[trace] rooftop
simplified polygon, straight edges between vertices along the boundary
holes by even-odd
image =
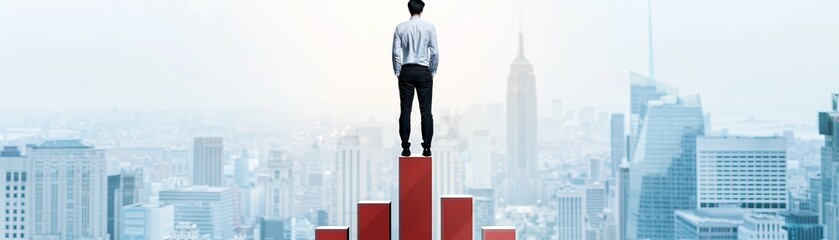
[[[52,140],[46,141],[40,144],[32,147],[35,149],[89,149],[94,147],[93,145],[89,145],[84,143],[80,140],[76,139],[71,140],[70,138],[66,140]]]
[[[704,223],[707,224],[711,223],[728,224],[733,224],[738,225],[742,223],[745,214],[752,212],[751,210],[738,208],[709,208],[707,209],[676,210],[675,214],[687,220],[696,224],[700,224]]]
[[[168,189],[162,191],[171,192],[214,192],[218,193],[219,192],[224,192],[230,190],[230,188],[226,187],[215,186],[201,185],[190,185],[192,186],[177,187],[179,188],[169,189]]]

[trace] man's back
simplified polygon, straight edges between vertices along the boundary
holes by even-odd
[[[429,67],[433,74],[436,74],[438,62],[438,56],[436,32],[435,26],[430,23],[421,19],[417,16],[413,16],[410,20],[397,25],[394,35],[393,56],[393,65],[395,75],[399,75],[402,65],[409,64],[415,64]]]

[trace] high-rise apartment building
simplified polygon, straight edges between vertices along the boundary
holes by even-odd
[[[107,185],[105,151],[77,140],[55,140],[44,142],[38,145],[30,145],[27,149],[27,172],[29,176],[27,180],[26,191],[26,229],[29,233],[27,238],[90,239],[107,239]]]
[[[16,146],[5,146],[0,153],[0,201],[0,214],[4,214],[0,218],[0,236],[3,239],[27,239],[26,224],[26,212],[27,196],[26,192],[27,178],[26,157],[24,157]]]
[[[194,139],[193,156],[194,161],[193,164],[194,173],[193,178],[193,184],[196,185],[223,186],[224,182],[224,178],[223,169],[224,165],[223,146],[223,139],[220,137],[197,137]]]

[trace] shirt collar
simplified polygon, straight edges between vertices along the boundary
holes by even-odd
[[[411,16],[410,20],[416,20],[421,18],[418,16]]]

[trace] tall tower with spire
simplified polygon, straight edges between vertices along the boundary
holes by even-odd
[[[523,34],[519,30],[519,48],[518,55],[511,64],[508,78],[507,101],[507,154],[505,183],[506,195],[506,203],[510,205],[533,205],[537,203],[539,182],[537,167],[536,130],[537,121],[536,114],[536,95],[535,78],[533,72],[533,67],[524,55]]]

